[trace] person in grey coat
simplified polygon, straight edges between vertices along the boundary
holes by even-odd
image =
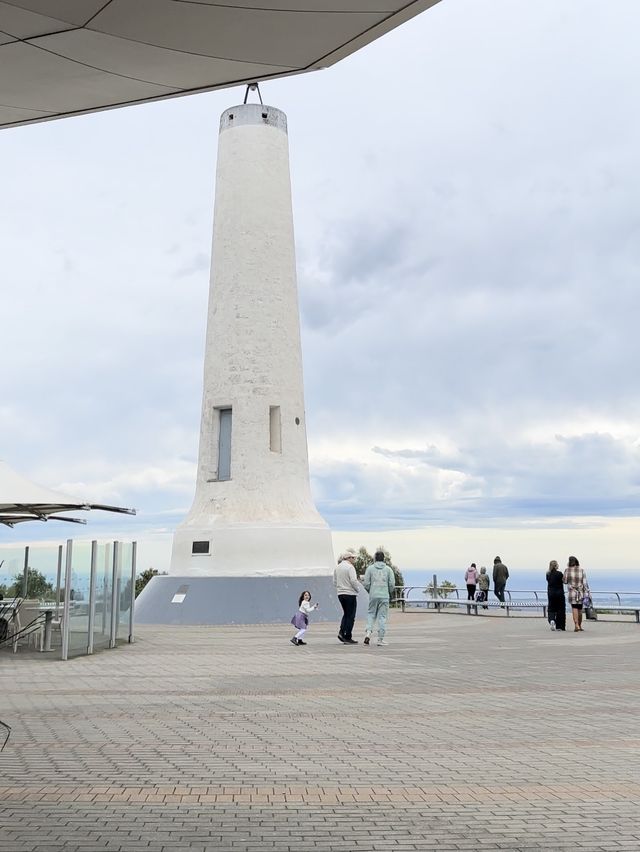
[[[509,571],[507,567],[502,561],[500,557],[496,556],[494,560],[493,574],[494,590],[494,594],[503,605],[505,601],[505,594],[504,594],[507,581],[509,577]]]
[[[488,609],[486,603],[488,600],[488,596],[490,585],[489,575],[486,572],[486,567],[482,566],[480,569],[480,573],[478,577],[478,587],[481,594],[480,600],[483,602],[483,609]]]

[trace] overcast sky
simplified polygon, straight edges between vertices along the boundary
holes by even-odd
[[[390,529],[402,559],[401,530],[410,530],[414,565],[427,565],[435,528],[452,560],[468,561],[459,530],[488,532],[524,555],[535,532],[565,530],[568,553],[577,530],[602,531],[598,546],[619,564],[636,564],[631,547],[611,531],[640,514],[640,400],[638,393],[640,278],[640,116],[638,105],[640,6],[636,0],[537,0],[443,0],[436,7],[331,69],[262,85],[263,98],[288,113],[312,483],[319,508],[342,541],[383,540]],[[219,113],[244,98],[240,88],[0,132],[3,201],[0,206],[1,308],[0,457],[41,484],[138,507],[137,536],[171,530],[188,509],[194,491]]]

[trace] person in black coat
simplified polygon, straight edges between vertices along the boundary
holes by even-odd
[[[505,591],[506,583],[509,577],[509,571],[506,565],[502,561],[500,557],[496,556],[494,560],[493,574],[494,588],[494,593],[503,606],[505,602]]]
[[[563,575],[558,568],[558,561],[552,560],[549,565],[549,569],[546,575],[548,599],[548,618],[550,626],[552,630],[565,630],[566,622],[566,606],[563,582]]]

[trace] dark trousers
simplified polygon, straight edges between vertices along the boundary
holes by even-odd
[[[549,596],[548,601],[548,618],[549,622],[554,621],[557,629],[560,630],[565,630],[566,626],[566,606],[564,596]]]
[[[351,639],[356,614],[357,604],[357,595],[339,594],[338,598],[343,611],[343,615],[340,626],[340,634],[346,639]]]
[[[474,600],[475,597],[476,585],[467,583],[468,600]]]
[[[505,601],[505,591],[506,583],[499,584],[494,582],[494,593],[498,600],[504,603]]]

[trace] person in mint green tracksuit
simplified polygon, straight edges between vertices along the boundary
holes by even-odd
[[[395,578],[393,570],[384,562],[384,555],[383,551],[376,551],[375,556],[375,561],[367,567],[363,582],[364,587],[369,594],[369,600],[367,624],[364,644],[369,645],[371,636],[376,622],[378,631],[378,645],[388,645],[385,640],[386,622],[390,600],[395,588]]]

